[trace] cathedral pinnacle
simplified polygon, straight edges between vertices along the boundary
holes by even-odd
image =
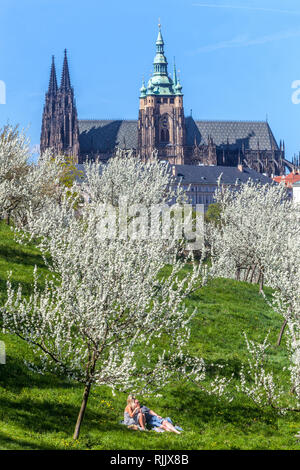
[[[67,51],[65,48],[64,55],[64,59],[62,75],[61,82],[61,89],[65,89],[66,90],[71,88],[70,78],[69,71],[67,56]]]
[[[156,43],[156,54],[154,58],[153,65],[153,72],[151,78],[149,79],[146,91],[146,95],[163,95],[168,96],[177,94],[181,94],[181,88],[175,91],[175,85],[172,79],[169,77],[167,68],[168,64],[167,60],[164,54],[164,41],[162,36],[161,27],[160,23],[158,24],[159,29],[157,38]],[[175,81],[177,85],[176,69],[175,71]],[[181,87],[180,83],[178,87]]]
[[[145,83],[144,79],[143,77],[142,86],[140,89],[140,96],[141,98],[144,97],[142,98],[146,97],[146,93],[147,89],[146,90]]]
[[[48,89],[48,93],[51,94],[55,95],[57,91],[58,87],[57,85],[56,72],[55,67],[54,56],[53,54],[52,59],[51,69],[50,76],[49,85]]]
[[[156,46],[161,46],[163,47],[159,48],[159,51],[162,51],[163,54],[163,49],[164,43],[161,31],[161,25],[159,20],[158,29],[159,27],[158,36],[156,42]]]
[[[177,74],[176,70],[175,57],[174,58],[173,73],[173,80],[174,88],[177,84]]]

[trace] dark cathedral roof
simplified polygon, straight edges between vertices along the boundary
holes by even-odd
[[[245,149],[256,150],[259,142],[259,148],[264,150],[279,149],[268,123],[265,121],[194,121],[192,117],[186,117],[187,139],[187,145],[193,145],[196,137],[197,144],[208,144],[208,136],[212,137],[213,141],[217,146],[226,148],[228,143],[231,149],[236,149],[240,148],[244,145]]]
[[[182,181],[182,184],[217,184],[217,180],[221,175],[221,183],[230,185],[234,185],[237,181],[238,184],[242,183],[246,183],[249,179],[262,184],[274,184],[273,180],[267,176],[247,167],[243,167],[242,172],[236,167],[209,165],[175,165],[176,177]]]
[[[254,170],[244,166],[241,171],[236,167],[209,165],[169,165],[170,172],[184,185],[192,185],[196,184],[207,185],[216,185],[220,176],[221,176],[221,183],[227,185],[232,185],[246,183],[249,179],[262,184],[275,184],[272,178],[269,177]],[[82,173],[80,177],[77,176],[77,180],[81,182],[81,176],[84,178],[86,173],[84,164],[76,164],[76,168]],[[102,166],[98,171],[102,172]]]
[[[137,120],[78,120],[79,128],[79,135],[80,151],[81,153],[98,152],[103,152],[112,151],[116,146],[120,148],[126,148],[128,149],[133,148],[137,149],[138,143]]]
[[[220,148],[229,148],[233,150],[244,147],[246,149],[255,150],[259,147],[262,150],[278,149],[278,146],[268,123],[264,121],[196,121],[191,117],[186,117],[186,141],[189,146],[194,145],[195,141],[199,144],[208,144],[208,137],[212,137],[214,143]],[[103,153],[112,151],[115,146],[122,148],[138,148],[138,141],[137,120],[79,120],[79,135],[80,149],[81,153],[98,152]]]

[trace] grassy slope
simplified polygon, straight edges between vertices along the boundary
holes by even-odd
[[[123,412],[126,396],[118,393],[114,398],[108,389],[93,388],[79,441],[74,443],[71,438],[81,400],[82,390],[80,386],[70,384],[50,375],[39,375],[31,372],[25,366],[22,360],[31,358],[31,351],[28,346],[13,336],[0,334],[0,339],[6,342],[7,365],[0,365],[0,449],[196,449],[300,449],[294,435],[300,428],[299,416],[289,415],[280,418],[268,410],[260,410],[243,396],[229,403],[207,396],[197,388],[176,383],[162,391],[163,398],[151,398],[146,403],[162,415],[174,418],[186,431],[179,436],[167,433],[159,434],[154,432],[144,433],[130,431],[118,424]],[[251,338],[261,339],[270,328],[273,344],[280,326],[280,319],[269,310],[259,295],[255,286],[228,280],[217,280],[189,300],[191,308],[198,306],[199,314],[193,321],[193,333],[190,346],[191,351],[202,356],[209,362],[229,364],[228,373],[236,372],[245,360],[245,348],[241,331],[246,331]],[[41,257],[34,247],[21,247],[13,241],[13,236],[6,226],[0,223],[0,303],[4,302],[7,271],[13,272],[13,282],[23,284],[26,293],[30,292],[33,266],[37,264],[43,276],[46,272]],[[278,375],[282,374],[285,352],[283,347],[274,350],[272,361]]]

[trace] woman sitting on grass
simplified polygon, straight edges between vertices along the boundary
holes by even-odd
[[[124,411],[124,424],[128,426],[129,428],[137,430],[140,429],[144,431],[146,430],[145,426],[146,422],[145,416],[142,412],[140,406],[137,406],[135,401],[135,397],[133,395],[129,395],[127,399],[127,405]]]
[[[166,419],[163,418],[157,414],[152,410],[145,406],[141,406],[139,400],[135,399],[135,403],[136,409],[139,409],[145,417],[147,425],[152,428],[155,429],[164,431],[173,432],[177,434],[181,434],[173,425],[173,424]]]

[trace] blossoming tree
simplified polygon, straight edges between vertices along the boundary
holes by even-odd
[[[17,226],[25,226],[29,206],[32,214],[42,211],[45,203],[51,198],[60,199],[65,187],[73,184],[74,176],[79,176],[71,160],[63,155],[54,155],[52,151],[48,150],[41,155],[36,163],[32,161],[32,155],[30,149],[29,142],[24,132],[19,131],[17,127],[5,126],[0,132],[0,218],[6,218],[8,223],[12,220]]]
[[[188,258],[177,257],[180,247],[178,240],[147,236],[147,226],[141,234],[137,225],[123,237],[118,230],[106,230],[108,224],[111,228],[120,212],[115,211],[120,194],[130,202],[150,207],[152,203],[167,203],[180,195],[180,189],[174,188],[171,174],[158,162],[146,166],[129,154],[120,153],[104,167],[86,165],[86,180],[81,188],[88,197],[88,202],[81,204],[80,209],[74,207],[78,186],[74,186],[74,200],[64,196],[59,204],[52,197],[41,212],[33,213],[29,210],[27,214],[28,223],[25,228],[29,237],[39,237],[39,246],[54,277],[47,280],[44,290],[38,290],[36,271],[33,292],[29,299],[23,298],[21,288],[16,292],[8,282],[8,298],[3,313],[3,320],[6,330],[31,343],[38,354],[36,364],[31,366],[43,371],[53,371],[83,384],[84,391],[73,438],[78,438],[91,387],[104,385],[120,389],[154,390],[165,385],[179,369],[185,377],[192,376],[198,381],[204,378],[204,365],[201,359],[191,358],[185,359],[185,346],[190,336],[189,323],[193,313],[187,309],[184,300],[191,291],[202,286],[207,281],[207,272],[202,263],[194,263],[192,255]],[[187,262],[191,263],[192,269],[182,272]],[[133,212],[125,221],[134,222]],[[221,383],[220,391],[225,386]]]
[[[300,223],[296,232],[289,234],[288,240],[285,251],[279,252],[271,261],[266,270],[266,276],[269,284],[274,290],[270,301],[266,299],[269,304],[284,320],[278,337],[277,346],[280,345],[283,333],[286,329],[285,340],[287,351],[286,379],[283,384],[277,382],[268,364],[270,345],[267,338],[260,344],[255,344],[247,339],[247,346],[249,354],[248,366],[241,374],[241,389],[249,396],[260,405],[264,404],[271,406],[281,412],[292,411],[300,412]],[[250,385],[246,385],[246,377],[251,379]]]
[[[281,254],[286,253],[286,248],[290,234],[298,234],[299,226],[299,211],[288,198],[285,187],[281,185],[262,184],[249,180],[246,184],[236,185],[235,190],[222,186],[221,181],[216,194],[216,201],[220,208],[220,223],[215,229],[210,231],[212,250],[212,258],[215,274],[226,277],[234,277],[238,280],[250,281],[256,278],[259,282],[261,292],[265,281],[266,269],[270,274],[270,268]]]
[[[290,411],[300,411],[300,215],[299,208],[289,200],[284,185],[262,185],[251,181],[238,187],[232,192],[220,185],[215,199],[220,206],[220,224],[214,229],[210,228],[209,232],[212,249],[213,271],[215,275],[242,279],[241,272],[245,271],[244,280],[252,279],[257,270],[261,292],[272,309],[282,317],[283,323],[278,338],[277,344],[279,347],[284,330],[287,330],[286,338],[287,356],[286,379],[283,384],[278,382],[268,362],[270,350],[268,336],[258,345],[246,336],[246,344],[248,352],[248,363],[241,369],[238,390],[243,392],[259,405],[269,406],[281,412]],[[264,295],[263,288],[264,282],[274,290],[270,300]]]

